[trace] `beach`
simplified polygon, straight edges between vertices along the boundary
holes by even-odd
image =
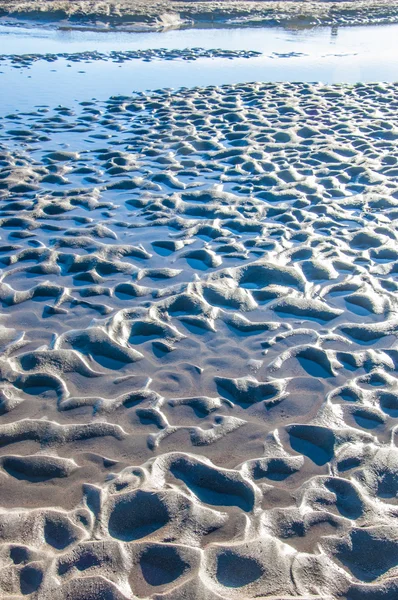
[[[0,109],[0,344],[0,597],[5,599],[62,600],[243,600],[254,598],[278,600],[392,600],[397,597],[398,534],[397,363],[398,83],[382,82],[251,81],[158,88],[155,76],[149,89],[95,98],[74,87],[75,101],[43,103],[32,93],[17,106],[13,90]],[[209,47],[197,46],[138,47],[96,50],[79,49],[78,69],[105,66],[124,53],[123,75],[147,59],[163,65],[218,65],[257,61],[263,47]],[[2,44],[3,83],[13,71],[23,77],[47,62],[67,73],[61,61],[73,61],[74,51],[11,52]]]

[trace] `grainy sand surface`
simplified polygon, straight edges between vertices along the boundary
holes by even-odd
[[[0,0],[0,19],[5,20],[21,20],[26,23],[37,21],[61,27],[120,28],[134,30],[163,30],[191,27],[204,27],[219,26],[234,27],[238,25],[267,25],[271,26],[280,25],[292,28],[312,27],[318,25],[346,25],[391,23],[398,21],[398,0],[357,0],[337,2],[319,1],[268,1],[260,2],[229,0],[198,2],[194,1],[158,0],[114,0],[108,1],[82,0],[29,0]]]
[[[0,121],[1,330],[0,388],[0,597],[5,599],[102,600],[149,598],[159,600],[307,599],[390,600],[397,598],[398,533],[396,420],[398,416],[397,349],[398,85],[391,85],[251,84],[163,91],[63,107],[4,115]]]

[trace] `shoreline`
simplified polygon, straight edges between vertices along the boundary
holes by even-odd
[[[4,23],[18,25],[39,24],[64,29],[82,28],[95,30],[156,31],[166,31],[172,29],[178,29],[222,27],[230,28],[247,26],[254,27],[279,26],[293,29],[310,28],[318,26],[334,26],[384,24],[398,22],[398,3],[390,3],[384,0],[368,0],[337,2],[303,2],[281,1],[251,2],[231,1],[183,2],[162,0],[133,2],[129,0],[123,0],[119,2],[95,2],[91,0],[46,2],[42,0],[28,2],[0,0],[0,18]]]

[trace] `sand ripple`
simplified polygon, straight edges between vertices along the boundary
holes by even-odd
[[[397,284],[398,151],[397,85],[330,86],[302,84],[250,84],[156,92],[81,103],[77,109],[62,107],[6,115],[0,121],[1,278],[0,375],[0,589],[2,598],[107,599],[209,600],[242,598],[392,599],[397,596],[398,532],[397,528],[398,454],[396,447],[398,409]]]

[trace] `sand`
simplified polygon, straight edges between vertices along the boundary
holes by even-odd
[[[0,597],[5,599],[98,600],[134,599],[197,600],[272,598],[373,600],[397,598],[398,531],[397,527],[398,455],[396,443],[398,409],[397,348],[398,86],[393,84],[256,84],[160,91],[82,103],[75,109],[62,107],[6,115],[0,119],[1,278],[0,365]]]
[[[8,21],[16,20],[25,25],[30,22],[44,22],[52,26],[65,28],[84,27],[99,29],[118,27],[126,30],[145,31],[160,31],[190,27],[237,26],[282,26],[293,29],[299,29],[321,25],[336,26],[393,23],[398,21],[398,5],[396,1],[382,0],[357,0],[333,2],[323,1],[257,1],[211,0],[199,2],[194,1],[158,0],[113,0],[109,2],[88,0],[53,0],[49,2],[45,0],[0,0],[0,19]]]
[[[206,49],[199,47],[194,48],[176,49],[172,50],[164,48],[156,49],[114,51],[106,52],[92,51],[80,52],[38,53],[27,53],[18,55],[12,54],[4,54],[0,55],[0,66],[3,63],[10,64],[17,68],[27,68],[38,61],[45,61],[50,63],[54,63],[61,59],[67,60],[70,63],[85,63],[110,61],[120,64],[134,60],[141,60],[147,62],[155,60],[176,61],[174,60],[196,61],[204,58],[227,59],[232,60],[242,58],[246,59],[259,57],[263,54],[259,51],[247,50]],[[290,58],[299,55],[293,52],[286,55]],[[274,53],[268,58],[277,58],[281,55]]]

